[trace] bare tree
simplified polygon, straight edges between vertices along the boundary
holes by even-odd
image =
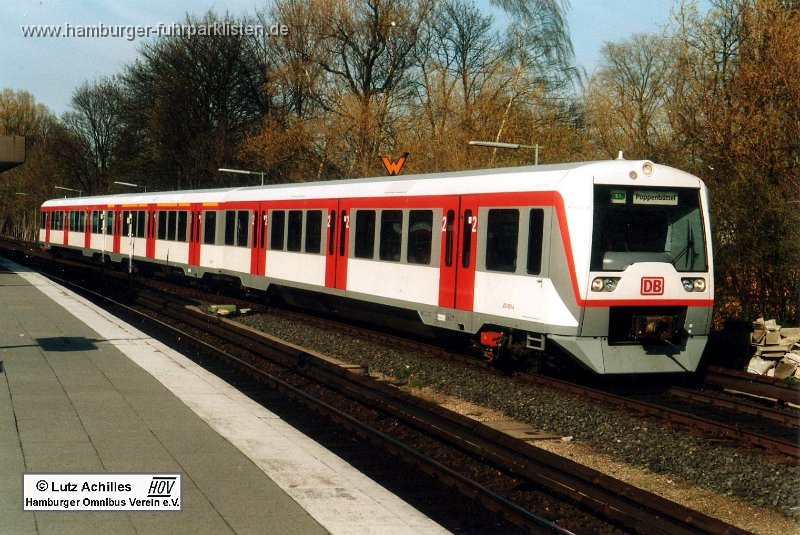
[[[34,96],[26,91],[15,91],[7,88],[0,91],[0,135],[14,135],[32,137],[41,136],[46,129],[50,113],[44,105],[36,104]]]
[[[420,27],[429,12],[427,0],[404,2],[397,0],[361,0],[357,2],[331,1],[326,10],[320,13],[322,42],[328,53],[319,60],[322,68],[333,76],[346,92],[337,109],[352,122],[351,140],[352,168],[348,174],[367,174],[377,161],[377,155],[389,123],[391,108],[400,91],[408,82],[406,75],[412,63],[412,54]]]
[[[663,161],[670,147],[672,133],[667,114],[667,98],[669,94],[669,85],[667,77],[667,38],[659,36],[638,34],[625,41],[618,43],[606,43],[602,50],[602,61],[598,73],[590,80],[587,92],[590,128],[601,152],[606,156],[613,156],[621,149],[634,158],[649,158]]]
[[[234,165],[239,143],[250,130],[256,127],[271,105],[265,71],[259,58],[252,54],[252,42],[245,35],[182,35],[167,37],[143,46],[140,51],[142,58],[129,67],[122,78],[126,96],[126,119],[131,147],[136,147],[136,154],[131,156],[139,161],[139,167],[163,187],[195,187],[229,181],[230,176],[220,176],[216,169],[222,165]],[[187,16],[187,24],[209,27],[236,23],[229,17],[220,17],[210,12],[200,19]]]
[[[114,79],[105,78],[91,84],[85,83],[74,91],[71,102],[72,111],[64,114],[62,121],[72,135],[69,145],[76,171],[74,178],[78,181],[83,191],[89,194],[106,191],[110,182],[110,176],[123,128],[122,114],[123,96],[121,89]]]
[[[574,53],[565,14],[569,6],[569,0],[492,0],[493,3],[501,7],[512,19],[511,30],[517,35],[511,39],[518,41],[523,38],[517,45],[526,49],[538,79],[547,85],[549,91],[571,89],[572,83],[578,78],[578,73],[574,66]]]
[[[800,186],[800,43],[800,12],[795,3],[776,0],[718,0],[707,17],[699,17],[689,3],[677,18],[677,36],[671,55],[675,58],[672,84],[681,91],[674,91],[670,111],[688,157],[678,163],[702,176],[711,186],[715,258],[721,308],[726,315],[750,317],[757,314],[800,322],[800,215],[797,203]]]
[[[52,152],[53,133],[57,128],[57,120],[45,105],[35,103],[35,98],[29,92],[4,89],[0,92],[0,135],[11,135],[26,136],[26,160],[24,164],[3,173],[0,179],[0,235],[21,239],[32,240],[36,239],[38,224],[38,206],[51,194],[55,169]]]

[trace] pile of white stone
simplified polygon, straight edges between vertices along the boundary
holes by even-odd
[[[786,379],[792,377],[800,379],[800,328],[788,328],[784,329],[773,320],[765,320],[760,318],[753,323],[753,330],[751,334],[751,345],[754,349],[754,354],[749,363],[747,371],[751,373]]]

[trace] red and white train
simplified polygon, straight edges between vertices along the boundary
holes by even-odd
[[[469,334],[491,354],[541,355],[544,351],[570,356],[596,374],[633,374],[695,371],[706,344],[713,311],[713,268],[706,186],[696,176],[648,161],[606,161],[422,175],[224,189],[126,194],[47,200],[41,207],[40,241],[50,247],[65,248],[112,261],[156,264],[191,277],[230,277],[247,287],[274,291],[308,302],[337,301],[389,310],[437,328]]]

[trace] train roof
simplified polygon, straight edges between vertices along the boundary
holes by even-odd
[[[59,198],[46,201],[42,206],[49,208],[79,205],[134,205],[206,202],[236,202],[273,199],[342,198],[463,194],[492,192],[543,191],[558,189],[568,175],[594,179],[600,183],[630,183],[631,172],[640,172],[648,164],[653,170],[646,180],[639,183],[643,186],[668,186],[701,187],[702,183],[698,178],[677,169],[643,160],[604,160],[546,165],[488,169],[409,175],[350,179],[257,186],[157,192],[143,192],[83,197]]]

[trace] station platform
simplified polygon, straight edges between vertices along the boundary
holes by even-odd
[[[182,534],[252,533],[337,534],[445,533],[443,528],[240,392],[187,358],[48,279],[0,257],[0,532],[4,534]],[[122,474],[176,473],[181,475],[181,509],[166,511],[32,511],[23,509],[23,474]]]

